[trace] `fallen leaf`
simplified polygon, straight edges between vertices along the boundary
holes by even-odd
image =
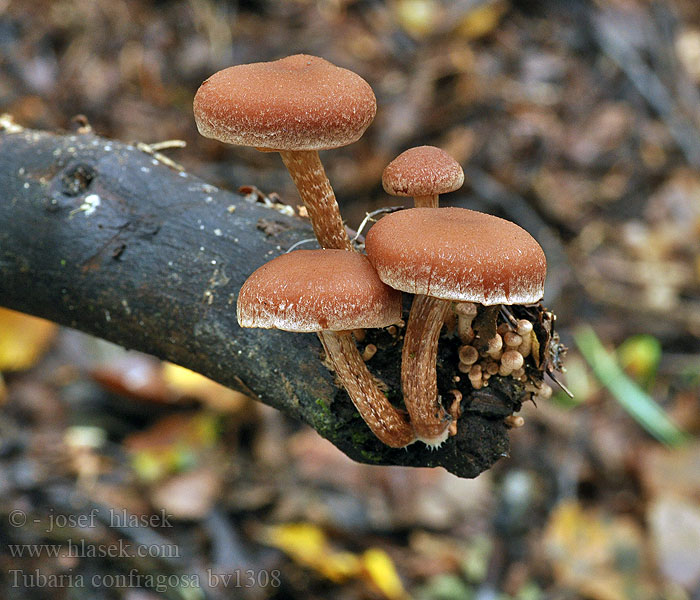
[[[138,353],[129,353],[118,359],[92,369],[91,377],[103,387],[113,393],[131,399],[159,404],[167,404],[174,401],[166,385],[159,361],[151,357]]]
[[[228,388],[200,374],[169,362],[164,362],[162,366],[165,383],[178,398],[189,397],[197,398],[209,408],[217,412],[226,413],[236,412],[248,404],[251,399],[244,394]]]
[[[340,583],[359,575],[362,563],[356,555],[349,552],[334,550],[323,531],[315,525],[308,523],[292,523],[267,528],[263,537],[264,542],[283,551],[299,564],[312,569],[333,582]]]
[[[407,593],[396,570],[394,563],[391,558],[384,550],[377,548],[370,548],[363,553],[362,558],[363,573],[372,586],[378,590],[387,600],[403,600],[408,598]]]
[[[175,518],[197,520],[206,516],[215,502],[221,488],[221,481],[218,472],[211,468],[200,468],[172,476],[152,489],[151,497],[153,504]]]
[[[34,365],[48,348],[55,336],[58,329],[57,325],[48,321],[0,307],[0,371],[16,371],[29,369]]]

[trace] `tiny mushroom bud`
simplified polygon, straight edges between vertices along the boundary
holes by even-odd
[[[543,383],[535,395],[535,400],[546,400],[551,398],[553,392],[552,387],[545,383]]]
[[[497,332],[502,336],[504,336],[507,332],[511,331],[511,327],[509,323],[507,322],[503,322],[499,324],[497,328]]]
[[[500,358],[503,346],[503,340],[501,336],[497,332],[494,337],[487,341],[487,349],[486,351],[489,356],[493,358]]]
[[[516,350],[508,350],[501,356],[501,363],[499,373],[500,375],[505,376],[509,375],[520,369],[523,365],[524,361],[523,356]]]
[[[514,379],[518,379],[522,381],[527,381],[527,375],[526,375],[524,367],[519,367],[521,368],[517,369],[511,373],[511,375]]]
[[[481,366],[477,364],[471,367],[468,373],[468,377],[473,388],[475,389],[479,389],[483,387],[482,372]]]
[[[476,304],[469,302],[455,304],[455,311],[458,317],[458,334],[461,340],[465,343],[471,342],[474,337],[474,333],[471,325],[477,314],[477,308]]]
[[[404,412],[394,407],[380,390],[364,362],[352,336],[352,330],[361,328],[384,327],[399,320],[401,312],[400,293],[382,283],[366,258],[358,253],[341,250],[298,250],[277,257],[259,268],[246,280],[238,296],[237,317],[241,327],[273,328],[296,332],[317,332],[340,381],[368,426],[382,442],[392,447],[403,447],[415,441],[415,434]]]
[[[508,330],[503,336],[503,341],[507,348],[511,349],[514,348],[518,348],[521,344],[523,340],[521,336],[514,332]]]
[[[372,344],[367,344],[362,354],[362,359],[366,362],[373,358],[377,351],[377,349],[376,345]]]
[[[276,61],[238,65],[219,71],[202,83],[194,99],[195,120],[202,135],[228,143],[255,147],[262,150],[279,152],[297,187],[320,245],[325,248],[353,249],[342,221],[336,199],[319,158],[318,151],[347,145],[359,139],[374,118],[376,111],[376,100],[371,88],[360,76],[318,57],[305,55],[294,55]]]
[[[519,352],[525,357],[530,355],[532,347],[532,335],[533,327],[532,323],[523,319],[518,321],[517,330],[522,339],[522,342],[518,348]]]
[[[504,418],[504,423],[507,427],[512,428],[519,428],[524,426],[525,422],[524,417],[517,415],[510,415]]]
[[[475,363],[479,359],[479,355],[478,351],[474,346],[465,345],[460,347],[458,353],[460,362],[466,365],[471,365]]]
[[[525,319],[521,319],[517,321],[517,333],[523,337],[529,334],[533,330],[533,326],[531,322]]]
[[[458,370],[462,373],[469,373],[473,365],[473,362],[472,364],[468,364],[463,362],[459,362],[458,366]]]
[[[546,259],[540,246],[527,232],[513,223],[493,216],[461,208],[413,208],[389,214],[378,221],[367,233],[365,246],[367,254],[382,281],[395,288],[415,295],[406,329],[402,357],[402,384],[405,402],[418,438],[431,444],[439,443],[447,434],[449,416],[438,401],[436,367],[437,345],[444,317],[452,301],[479,303],[485,305],[534,303],[542,298],[546,271]],[[493,344],[502,343],[501,336],[497,334]]]
[[[485,366],[485,368],[486,372],[490,375],[494,375],[498,373],[499,373],[499,363],[498,363],[494,361],[488,361]]]
[[[408,149],[396,158],[385,168],[382,178],[383,187],[387,193],[396,196],[414,196],[415,207],[437,207],[439,203],[439,194],[446,193],[459,189],[463,185],[464,177],[462,168],[448,153],[441,149],[433,146],[421,146]]]
[[[461,392],[457,389],[449,390],[453,397],[453,400],[448,411],[453,419],[448,428],[449,436],[454,436],[458,433],[457,422],[462,413],[461,407],[461,403],[463,396]]]
[[[361,342],[365,339],[366,333],[364,329],[354,329],[352,332],[354,337],[357,342]]]

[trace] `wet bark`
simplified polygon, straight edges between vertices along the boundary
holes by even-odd
[[[193,369],[227,386],[254,394],[262,401],[313,427],[350,457],[364,463],[443,467],[462,477],[474,477],[509,452],[503,417],[519,407],[519,389],[503,382],[471,394],[467,382],[458,433],[435,452],[417,443],[406,449],[391,449],[375,439],[320,359],[322,348],[316,335],[239,329],[234,308],[239,287],[253,270],[298,241],[312,236],[309,223],[214,187],[186,173],[173,170],[137,148],[88,133],[61,135],[25,130],[0,132],[0,305],[33,314]],[[388,397],[400,407],[400,372],[401,336],[381,331],[367,333],[380,350],[367,366],[388,384]],[[455,386],[459,338],[455,335],[442,341],[438,362],[438,384],[442,395]]]

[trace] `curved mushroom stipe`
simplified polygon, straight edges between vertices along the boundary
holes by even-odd
[[[388,446],[395,448],[404,447],[416,441],[416,435],[413,428],[409,422],[406,413],[394,407],[380,390],[375,380],[369,371],[353,339],[351,331],[320,331],[318,335],[340,381],[365,422],[378,439]]]
[[[416,295],[413,300],[405,335],[402,356],[402,386],[405,403],[418,438],[429,446],[438,448],[447,438],[451,419],[438,400],[436,366],[438,342],[442,326],[448,311],[451,307],[451,302],[423,295]]]
[[[393,406],[378,387],[352,337],[352,330],[359,327],[378,328],[387,326],[398,321],[401,314],[401,293],[382,283],[366,257],[358,253],[337,249],[323,250],[299,250],[276,257],[253,272],[243,285],[238,295],[237,316],[240,325],[246,327],[276,328],[294,332],[317,332],[338,378],[361,415],[377,438],[390,447],[403,447],[417,439],[405,413]]]

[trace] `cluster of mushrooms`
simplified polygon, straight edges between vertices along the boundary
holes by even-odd
[[[407,150],[385,168],[382,184],[389,194],[414,197],[415,207],[390,213],[373,225],[365,238],[365,255],[355,249],[345,229],[335,197],[317,151],[345,146],[359,139],[376,115],[376,99],[369,85],[358,75],[315,56],[295,55],[277,61],[233,66],[214,74],[201,85],[194,99],[194,114],[200,134],[228,143],[251,146],[263,151],[279,152],[297,187],[322,250],[295,250],[277,257],[256,270],[243,285],[236,304],[240,327],[274,328],[296,332],[317,332],[330,364],[365,422],[380,441],[392,447],[404,447],[418,440],[435,448],[456,432],[459,402],[446,412],[438,394],[436,368],[438,341],[443,325],[452,322],[461,339],[459,372],[466,373],[474,390],[483,387],[493,375],[514,377],[530,386],[532,394],[546,394],[547,385],[527,380],[524,365],[536,342],[531,321],[512,318],[485,335],[471,327],[479,311],[496,311],[503,305],[530,305],[542,299],[547,264],[542,249],[526,231],[509,221],[467,209],[438,207],[438,195],[461,188],[464,178],[460,165],[445,152],[435,147],[424,146]],[[390,403],[356,347],[353,331],[387,327],[402,321],[401,290],[415,295],[403,339],[401,383],[407,413]]]

